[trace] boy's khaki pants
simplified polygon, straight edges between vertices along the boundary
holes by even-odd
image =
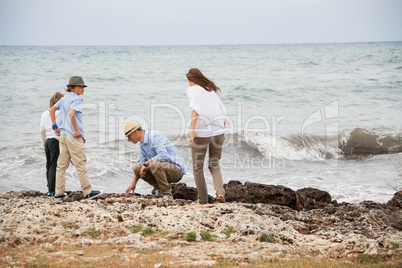
[[[77,173],[81,186],[82,191],[84,196],[89,194],[92,190],[89,180],[86,167],[86,155],[84,143],[84,139],[82,137],[78,138],[72,135],[61,135],[59,141],[60,149],[60,153],[57,164],[56,181],[56,195],[63,195],[65,191],[65,176],[66,170],[69,166],[71,158],[76,169]]]

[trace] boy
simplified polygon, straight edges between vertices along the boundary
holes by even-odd
[[[52,128],[52,122],[51,122],[49,110],[47,110],[41,114],[40,130],[43,142],[45,148],[46,160],[46,172],[48,192],[48,197],[53,197],[55,194],[55,188],[56,172],[57,162],[59,155],[59,137],[54,132]],[[56,92],[50,99],[50,108],[64,96],[60,92]],[[56,122],[59,123],[59,111],[56,111]]]
[[[69,165],[71,159],[77,171],[84,197],[84,199],[91,199],[101,194],[101,191],[93,191],[90,184],[86,168],[86,158],[84,132],[82,118],[82,105],[83,99],[79,96],[84,94],[84,89],[86,86],[81,76],[72,76],[69,81],[66,91],[70,93],[59,100],[49,111],[52,123],[52,127],[56,135],[60,135],[60,155],[57,163],[56,182],[56,186],[55,199],[63,199],[67,196],[65,193],[65,172]],[[55,115],[56,110],[60,110],[60,125],[56,124]]]

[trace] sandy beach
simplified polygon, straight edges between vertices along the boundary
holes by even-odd
[[[81,192],[69,192],[69,197],[65,200],[55,200],[38,191],[8,192],[0,196],[0,265],[4,267],[29,265],[34,266],[87,266],[108,267],[113,266],[136,267],[195,267],[216,266],[229,267],[240,264],[252,267],[264,267],[284,262],[297,267],[306,267],[314,263],[331,262],[342,263],[346,265],[362,264],[369,265],[379,263],[397,265],[402,263],[402,228],[401,193],[395,195],[394,199],[387,204],[383,204],[366,201],[359,204],[338,203],[334,200],[327,204],[320,204],[321,208],[305,209],[305,208],[293,209],[287,206],[273,204],[228,202],[223,204],[213,203],[206,205],[200,205],[193,201],[181,199],[169,200],[152,198],[152,196],[126,196],[122,194],[104,194],[96,200],[82,200]]]

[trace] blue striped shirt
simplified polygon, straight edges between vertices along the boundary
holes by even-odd
[[[144,142],[140,142],[140,157],[137,163],[143,163],[149,160],[155,161],[166,162],[170,163],[174,165],[181,170],[185,176],[186,172],[185,167],[182,158],[178,154],[176,149],[172,143],[167,137],[160,133],[156,131],[145,131],[144,138]]]
[[[70,93],[59,100],[55,105],[59,109],[60,113],[60,123],[59,127],[61,135],[74,135],[75,137],[74,129],[68,114],[71,108],[75,110],[75,115],[77,127],[83,138],[84,138],[84,131],[82,117],[82,107],[83,99],[79,95],[74,92],[70,92]]]

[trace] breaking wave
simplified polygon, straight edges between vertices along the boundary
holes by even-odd
[[[363,155],[370,155],[398,153],[402,152],[402,131],[397,131],[393,133],[377,133],[356,127],[352,132],[344,131],[338,135],[330,136],[306,134],[301,134],[291,135],[287,137],[278,136],[270,133],[258,132],[245,132],[242,136],[245,141],[251,146],[257,148],[260,153],[265,157],[272,157],[280,159],[318,161],[316,160],[337,159],[350,156]]]

